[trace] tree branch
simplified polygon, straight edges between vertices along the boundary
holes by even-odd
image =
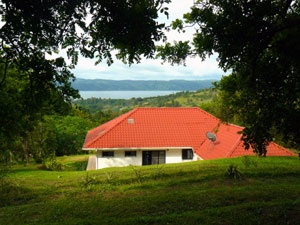
[[[8,55],[6,55],[5,67],[4,70],[3,77],[0,83],[0,87],[4,84],[6,77],[8,66]]]
[[[6,79],[7,72],[8,66],[8,54],[6,54],[5,62],[5,66],[2,80],[0,82],[0,87],[3,85]],[[4,44],[2,40],[2,48],[4,51]]]

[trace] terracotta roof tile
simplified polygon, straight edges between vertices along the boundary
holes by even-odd
[[[240,139],[241,135],[237,133],[244,128],[230,124],[220,124],[216,142],[212,143],[206,138],[206,132],[211,132],[216,128],[220,120],[199,108],[193,107],[187,108],[137,108],[114,119],[100,126],[89,131],[86,138],[83,149],[110,148],[128,148],[133,147],[137,148],[158,147],[192,147],[197,155],[204,159],[210,159],[240,156],[244,154],[253,154],[252,150],[246,151],[242,147]],[[289,151],[279,146],[272,143],[268,148],[268,155],[293,155]]]

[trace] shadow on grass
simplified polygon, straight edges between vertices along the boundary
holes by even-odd
[[[87,167],[88,162],[86,161],[75,161],[71,162],[68,162],[64,164],[65,168],[64,170],[67,171],[85,171]]]
[[[6,181],[5,181],[0,184],[0,207],[23,204],[35,198],[36,196],[36,194],[31,193],[30,194],[31,190],[22,186],[17,183]]]

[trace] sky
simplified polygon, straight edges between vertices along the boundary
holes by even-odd
[[[215,54],[203,61],[199,57],[189,58],[186,61],[186,66],[180,65],[181,66],[175,65],[173,66],[166,62],[167,63],[162,64],[162,60],[158,59],[142,59],[140,63],[129,66],[128,64],[123,64],[120,60],[115,59],[113,64],[109,67],[104,60],[101,64],[95,65],[95,60],[88,59],[80,56],[76,68],[72,71],[76,78],[95,79],[127,80],[166,80],[181,79],[190,80],[213,79],[220,79],[224,75],[228,74],[218,67],[217,59],[217,55]],[[194,0],[171,0],[173,1],[166,6],[169,8],[169,19],[167,19],[165,15],[161,15],[158,22],[163,22],[169,25],[174,19],[181,18],[183,14],[190,11],[190,9],[193,5]],[[171,31],[166,33],[169,42],[178,41],[180,40],[185,41],[187,40],[192,41],[193,38],[194,28],[188,28],[185,33],[179,33],[176,31]],[[63,50],[58,54],[66,59],[66,52]],[[48,55],[48,58],[56,58],[57,54]],[[0,21],[0,27],[4,24]]]
[[[161,80],[184,79],[188,80],[211,79],[219,79],[225,74],[218,66],[216,59],[216,55],[214,55],[202,62],[199,57],[189,58],[186,62],[186,66],[181,65],[179,66],[175,65],[173,66],[167,63],[162,64],[162,61],[158,59],[154,60],[150,59],[142,59],[141,63],[132,65],[130,66],[122,63],[121,61],[115,60],[113,65],[109,66],[104,61],[96,66],[94,60],[84,58],[80,57],[77,65],[73,72],[77,78],[94,79],[128,80]],[[158,20],[167,23],[165,24],[170,24],[171,21],[177,18],[182,18],[183,14],[190,11],[190,8],[193,4],[194,0],[173,0],[173,2],[168,5],[169,11],[169,20],[164,16]],[[171,31],[167,33],[168,42],[172,42],[175,40],[192,40],[194,31],[194,28],[191,28],[184,33],[179,33],[176,31]]]

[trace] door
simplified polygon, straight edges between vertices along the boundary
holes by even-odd
[[[152,163],[152,156],[151,151],[143,151],[142,160],[142,165],[151,165]]]
[[[165,158],[166,156],[165,151],[143,151],[142,165],[150,165],[161,164],[165,164]]]

